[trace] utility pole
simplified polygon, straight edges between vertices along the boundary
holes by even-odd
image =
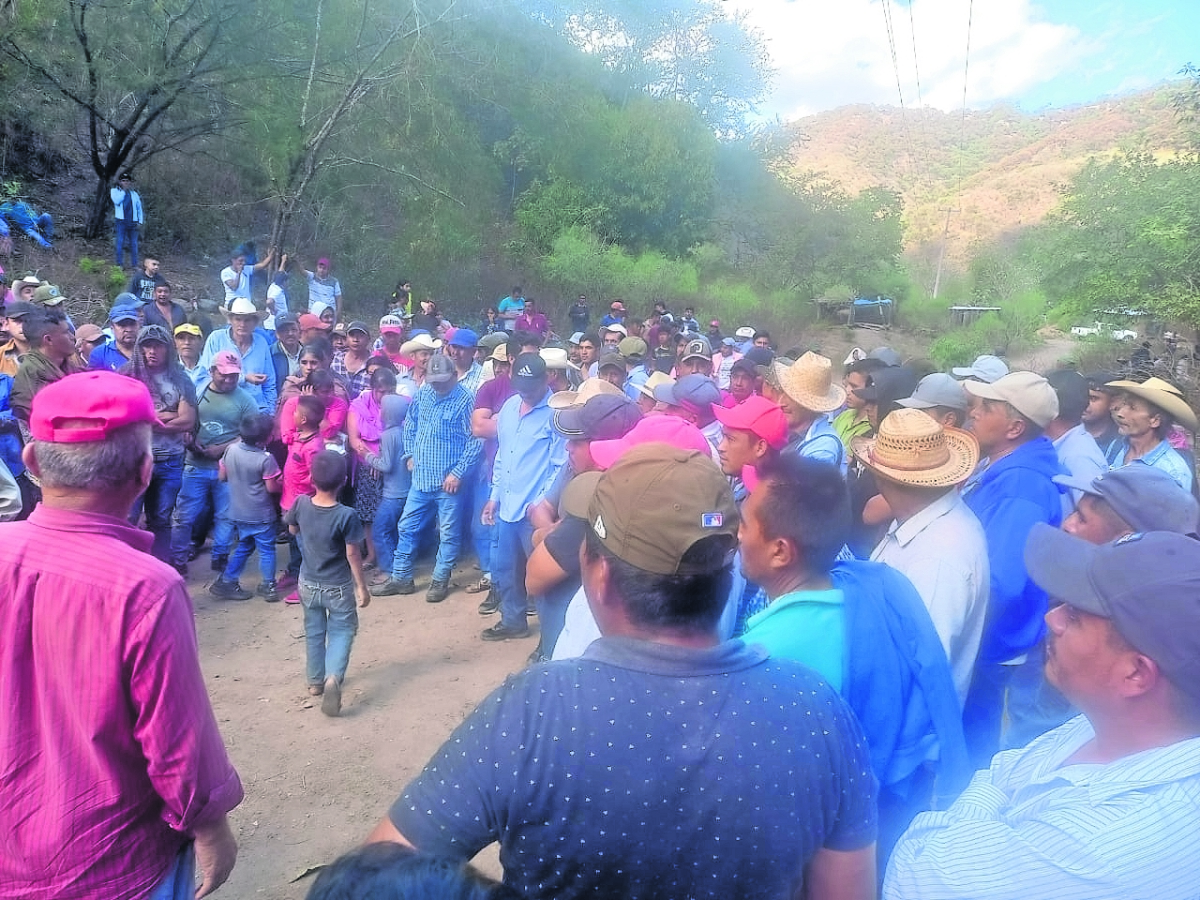
[[[938,297],[945,253],[948,237],[948,232],[951,216],[953,214],[961,211],[961,209],[946,208],[940,211],[946,212],[946,220],[941,243],[932,293],[932,297],[936,299]]]

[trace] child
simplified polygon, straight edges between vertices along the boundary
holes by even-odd
[[[264,447],[274,429],[274,418],[265,414],[255,414],[243,417],[240,428],[241,441],[230,444],[219,463],[219,479],[229,483],[229,516],[237,537],[236,544],[222,573],[209,588],[210,594],[220,599],[247,600],[253,595],[241,587],[238,580],[251,553],[257,546],[262,580],[256,592],[268,602],[276,602],[279,598],[275,580],[276,550],[276,514],[272,494],[279,493],[282,487],[278,463]]]
[[[358,621],[355,602],[366,608],[370,600],[358,545],[364,538],[362,523],[354,510],[337,502],[337,494],[347,479],[348,465],[345,457],[333,451],[321,450],[312,461],[311,474],[315,495],[298,497],[284,518],[293,534],[300,534],[305,548],[299,583],[299,589],[304,609],[307,658],[306,670],[310,696],[324,695],[320,709],[328,716],[337,716],[341,709],[341,690]]]
[[[368,452],[363,458],[364,463],[383,475],[382,498],[377,508],[372,527],[379,569],[379,582],[386,580],[389,576],[398,539],[398,523],[403,512],[411,482],[411,474],[404,458],[403,422],[411,401],[409,397],[391,393],[381,399],[381,416],[384,427],[378,454]]]
[[[284,434],[284,441],[289,447],[283,470],[283,487],[281,499],[281,508],[285,516],[300,496],[314,494],[314,488],[310,477],[312,461],[325,447],[319,429],[325,414],[325,405],[319,397],[312,395],[302,395],[297,400],[293,415],[294,431]],[[289,562],[285,576],[292,584],[298,579],[302,563],[302,548],[293,531],[293,536],[289,544]],[[284,599],[288,603],[300,603],[299,591],[294,591]]]

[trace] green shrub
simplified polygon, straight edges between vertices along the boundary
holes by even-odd
[[[955,366],[967,366],[979,355],[990,352],[983,336],[972,328],[954,330],[936,339],[930,344],[928,355],[940,371],[946,371]]]
[[[101,270],[106,265],[103,261],[84,256],[78,262],[78,266],[81,272],[88,275],[95,274]]]
[[[129,282],[124,271],[120,266],[113,265],[108,267],[105,278],[105,287],[108,292],[114,295],[123,291]]]

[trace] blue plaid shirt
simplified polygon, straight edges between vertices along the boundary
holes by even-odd
[[[475,402],[470,392],[458,383],[443,398],[427,383],[419,388],[405,418],[404,427],[405,460],[413,459],[412,488],[425,492],[436,492],[442,490],[442,482],[447,475],[453,475],[461,480],[473,469],[481,455],[482,441],[472,435],[470,422]]]

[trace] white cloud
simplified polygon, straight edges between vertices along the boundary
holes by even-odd
[[[729,5],[748,14],[749,24],[763,32],[776,72],[773,92],[762,112],[788,119],[851,103],[898,105],[897,77],[887,33],[884,2],[890,14],[898,69],[905,106],[918,107],[917,70],[919,66],[921,103],[926,106],[949,110],[962,108],[968,8],[965,0],[912,0],[911,8],[893,0],[734,0]],[[974,0],[966,97],[970,108],[1018,98],[1024,92],[1070,69],[1097,49],[1074,26],[1049,22],[1030,0]],[[914,63],[913,27],[915,23],[917,67]]]

